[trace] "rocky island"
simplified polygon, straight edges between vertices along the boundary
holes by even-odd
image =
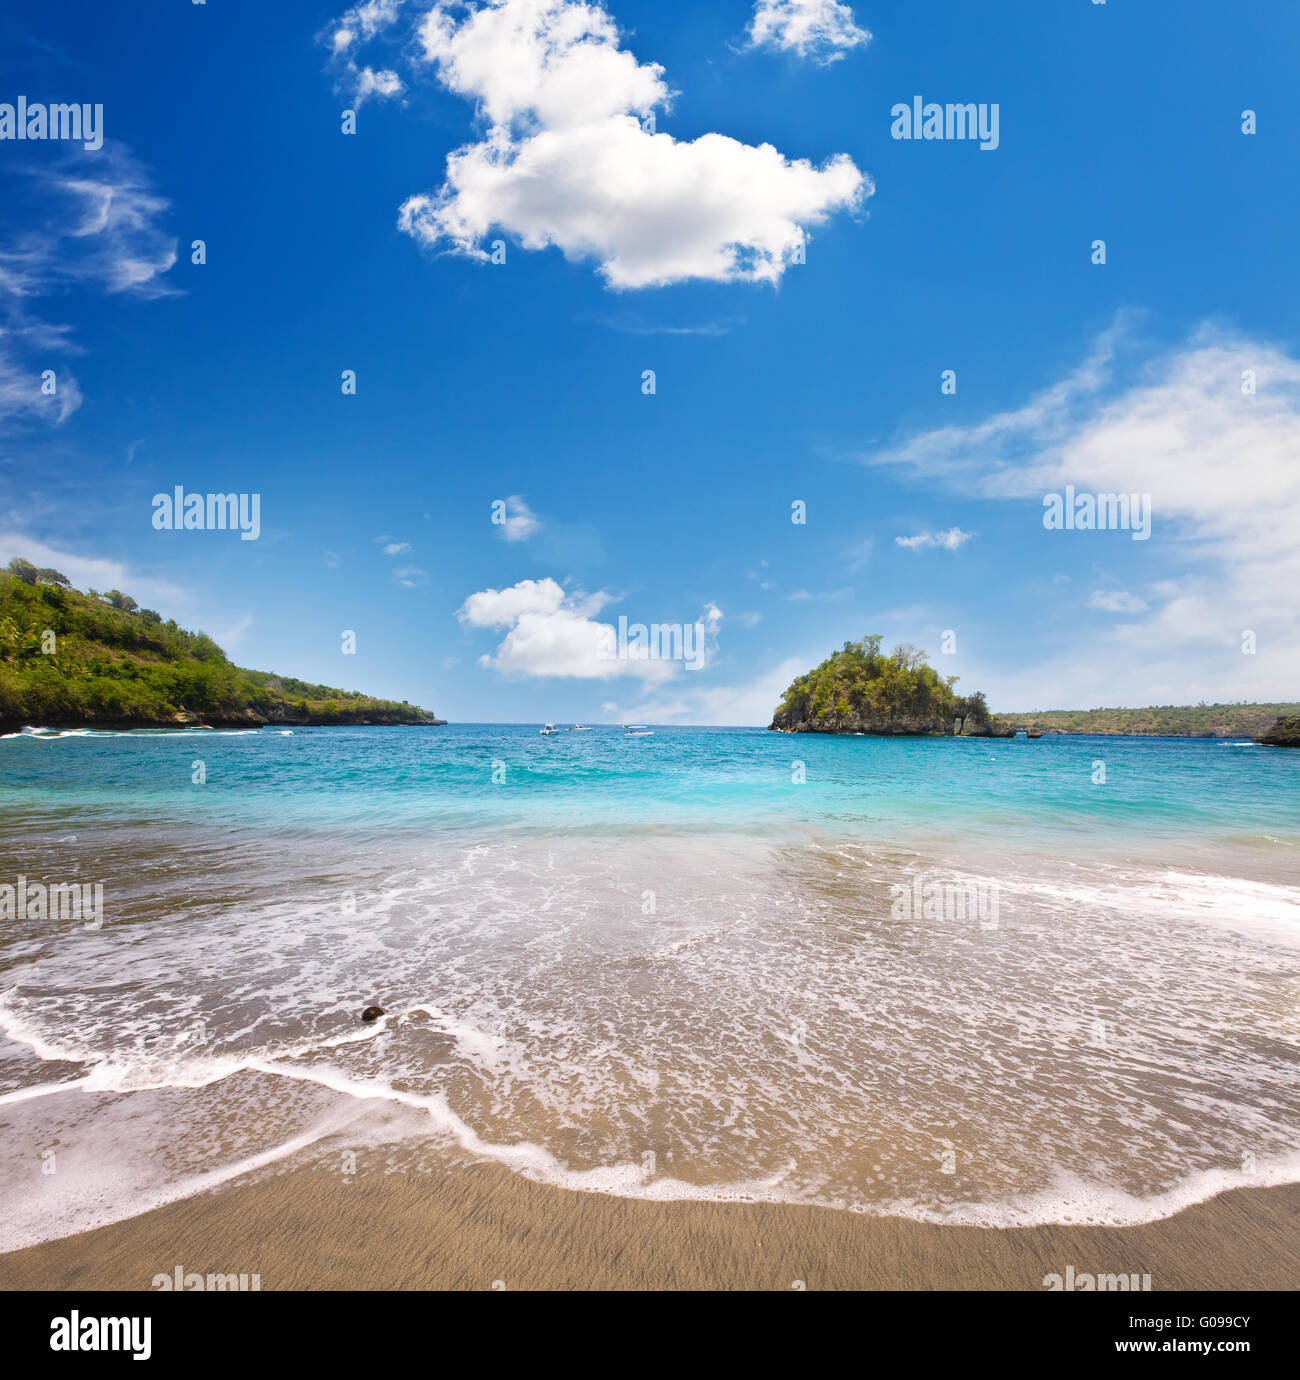
[[[926,660],[925,653],[903,645],[887,656],[880,650],[881,636],[872,634],[856,642],[848,642],[816,668],[795,680],[788,688],[769,728],[776,731],[880,735],[1014,737],[1015,727],[990,714],[982,692],[959,698],[953,690],[957,677],[942,677]]]
[[[16,557],[0,575],[0,732],[15,732],[24,726],[134,728],[187,726],[440,725],[445,722],[420,707],[234,666],[210,636],[183,629],[119,591],[77,591],[63,575]]]

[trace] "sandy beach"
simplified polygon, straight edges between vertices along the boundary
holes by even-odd
[[[180,1201],[136,1218],[0,1256],[0,1289],[149,1289],[155,1275],[176,1271],[257,1274],[262,1290],[482,1290],[502,1287],[512,1290],[1042,1290],[1044,1277],[1057,1272],[1150,1274],[1152,1289],[1270,1290],[1291,1288],[1300,1267],[1300,1185],[1230,1191],[1158,1222],[1125,1228],[1060,1225],[1012,1229],[945,1226],[817,1208],[771,1204],[638,1201],[536,1185],[492,1164],[441,1172],[386,1173],[362,1160],[354,1177],[307,1167]]]

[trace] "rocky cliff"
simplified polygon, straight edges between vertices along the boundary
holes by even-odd
[[[1272,728],[1261,734],[1256,741],[1266,745],[1285,747],[1300,748],[1300,716],[1278,718]]]

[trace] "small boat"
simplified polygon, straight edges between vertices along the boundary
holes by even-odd
[[[558,734],[559,730],[551,723],[546,723],[540,731],[541,736],[548,736]]]
[[[648,730],[642,725],[629,725],[624,736],[654,736],[653,730]]]
[[[574,724],[566,731],[574,732],[593,731],[593,727],[580,724]]]

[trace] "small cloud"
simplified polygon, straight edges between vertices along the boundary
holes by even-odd
[[[757,612],[747,612],[738,616],[737,622],[744,628],[752,628],[758,625],[761,620],[761,614]]]
[[[412,588],[427,586],[429,582],[429,575],[422,569],[415,566],[405,566],[394,569],[394,577],[403,587]]]
[[[336,552],[326,551],[323,556],[323,562],[326,567],[331,568],[337,568],[340,563],[340,559]]]
[[[387,542],[383,548],[385,554],[389,556],[394,556],[408,552],[412,549],[409,542],[401,541]]]
[[[527,540],[540,529],[541,523],[522,496],[514,495],[505,500],[506,519],[500,526],[505,540],[512,542]]]
[[[757,0],[748,32],[751,46],[786,51],[822,65],[828,65],[843,58],[849,50],[868,44],[872,34],[857,25],[852,8],[838,0]]]
[[[898,546],[911,550],[919,550],[939,548],[951,551],[957,550],[975,535],[955,526],[939,534],[928,530],[909,537],[896,537],[895,541]]]
[[[400,94],[404,89],[402,82],[395,72],[388,69],[375,70],[369,67],[365,67],[354,73],[354,86],[353,103],[356,108],[360,108],[366,100],[373,96],[385,98]]]
[[[1139,597],[1124,591],[1094,591],[1089,598],[1089,607],[1102,611],[1120,613],[1136,613],[1146,611],[1149,605]]]

